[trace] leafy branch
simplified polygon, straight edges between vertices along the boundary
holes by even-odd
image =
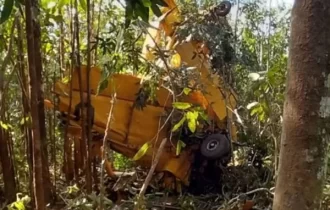
[[[161,11],[159,8],[159,6],[167,7],[168,6],[164,0],[125,0],[126,4],[125,11],[125,28],[126,28],[130,25],[131,21],[132,20],[137,19],[140,17],[144,22],[148,22],[150,14],[149,12],[149,8],[151,8],[152,12],[157,16],[161,16]]]

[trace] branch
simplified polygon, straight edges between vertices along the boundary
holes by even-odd
[[[2,65],[0,69],[0,101],[4,102],[5,101],[2,97],[2,92],[5,91],[4,87],[7,87],[9,83],[9,80],[4,86],[4,81],[5,71],[9,63],[12,56],[13,51],[13,47],[14,31],[16,23],[18,20],[18,15],[16,14],[10,31],[10,35],[8,51],[2,63]],[[2,110],[2,102],[0,105],[0,113]]]
[[[103,210],[103,199],[105,192],[104,182],[103,178],[105,161],[106,157],[107,149],[107,144],[106,144],[108,136],[108,133],[110,126],[112,118],[113,111],[116,97],[116,93],[115,93],[112,98],[111,102],[111,106],[108,117],[107,122],[105,133],[103,140],[103,152],[102,156],[101,173],[101,183],[100,206],[100,210]]]
[[[144,197],[145,192],[152,178],[154,172],[158,163],[160,158],[163,151],[163,149],[167,140],[167,138],[164,138],[161,143],[159,147],[156,155],[155,160],[153,163],[151,168],[150,171],[149,171],[144,183],[138,196],[138,200],[137,204],[134,209],[134,210],[138,210],[141,208],[139,207],[143,197]]]
[[[102,10],[102,6],[103,0],[100,0],[99,7],[98,22],[97,28],[96,37],[99,37],[100,29],[101,16]],[[95,64],[97,61],[97,51],[98,47],[99,39],[96,39],[95,48],[95,55],[94,53]]]
[[[145,27],[141,24],[140,24],[143,28],[148,34],[154,43],[156,48],[157,48],[157,50],[159,54],[160,59],[162,60],[165,66],[165,68],[167,72],[168,76],[170,76],[170,73],[171,69],[167,63],[164,52],[161,49],[154,38],[152,36],[149,31],[148,31],[146,27]],[[174,86],[170,78],[169,82],[174,93]],[[173,94],[174,98],[175,100],[175,94]],[[174,99],[173,102],[175,101]]]
[[[273,196],[275,195],[267,188],[258,188],[256,189],[255,189],[251,191],[241,194],[235,197],[228,202],[228,206],[229,205],[233,203],[238,200],[240,200],[241,197],[244,196],[250,195],[255,193],[258,192],[264,191],[268,193]]]

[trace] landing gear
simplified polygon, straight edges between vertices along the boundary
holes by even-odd
[[[225,134],[219,133],[215,134],[210,134],[205,138],[201,140],[200,149],[196,153],[194,159],[193,168],[192,168],[190,184],[188,188],[188,192],[192,194],[197,195],[208,193],[221,193],[221,181],[219,178],[223,172],[224,169],[230,161],[231,155],[231,143],[229,138]]]
[[[229,155],[231,151],[231,147],[230,140],[223,134],[213,134],[209,136],[202,142],[200,149],[201,154],[205,157],[210,160],[214,160],[223,158]]]
[[[219,4],[216,8],[215,6],[213,13],[214,12],[216,16],[223,16],[221,17],[228,15],[231,9],[231,5],[232,6],[230,2],[228,1],[224,1],[220,3],[220,6]]]

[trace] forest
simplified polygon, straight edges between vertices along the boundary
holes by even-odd
[[[203,210],[330,210],[329,144],[330,132],[330,1],[315,0],[76,0],[0,0],[0,209],[9,210],[107,209],[120,210]]]

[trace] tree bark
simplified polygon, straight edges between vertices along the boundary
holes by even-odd
[[[41,144],[42,138],[41,133],[39,107],[38,101],[40,98],[40,91],[41,87],[38,85],[42,84],[38,80],[38,71],[36,59],[38,55],[36,55],[36,51],[41,49],[36,49],[35,46],[36,46],[34,38],[34,25],[33,19],[35,18],[33,9],[36,9],[32,6],[35,5],[34,0],[26,0],[25,2],[26,24],[26,28],[28,56],[29,71],[30,81],[30,94],[32,125],[32,129],[33,167],[34,195],[35,197],[35,209],[40,210],[45,209],[45,200],[43,178],[42,143]]]
[[[87,193],[92,193],[92,172],[91,161],[92,161],[90,156],[91,148],[90,141],[91,143],[92,138],[91,127],[92,129],[91,120],[92,122],[91,115],[91,108],[90,110],[91,104],[90,81],[91,60],[91,51],[90,53],[91,46],[91,42],[90,44],[91,38],[91,31],[92,29],[91,16],[90,12],[91,8],[90,0],[87,0],[87,70],[86,74],[87,84],[87,118],[86,116],[87,124],[86,128],[87,144],[87,154],[86,158],[87,160],[86,181],[86,185]]]
[[[2,168],[3,174],[4,187],[6,199],[10,202],[11,202],[15,201],[16,197],[16,187],[15,176],[14,167],[9,147],[9,136],[7,131],[5,130],[0,126],[0,160]],[[4,117],[3,112],[1,115],[1,119],[5,119],[2,117]]]
[[[325,169],[326,158],[328,131],[325,130],[329,121],[329,106],[326,102],[329,98],[329,78],[330,74],[329,61],[330,41],[329,37],[330,33],[330,1],[316,0],[301,0],[295,2],[292,12],[291,35],[289,54],[288,73],[286,87],[286,97],[284,108],[282,134],[278,177],[276,185],[275,196],[273,207],[274,210],[315,210],[320,208],[322,193],[323,182],[326,170]]]
[[[0,126],[0,161],[3,173],[3,177],[5,192],[6,199],[11,202],[15,201],[16,195],[16,186],[14,165],[11,150],[11,139],[8,130],[4,129],[4,127]],[[5,94],[8,90],[8,86],[5,80],[5,72],[8,66],[13,50],[13,45],[14,33],[15,25],[18,19],[16,15],[11,28],[10,33],[9,42],[7,54],[2,61],[2,64],[0,68],[0,122],[7,124],[8,120],[5,115],[8,107],[8,102]]]
[[[27,160],[29,168],[30,191],[31,195],[29,196],[33,197],[33,169],[32,146],[32,133],[31,129],[26,121],[28,119],[30,111],[29,101],[29,97],[30,93],[29,92],[28,83],[29,77],[24,65],[24,52],[21,50],[17,50],[18,54],[17,55],[18,66],[19,70],[18,75],[22,92],[22,99],[23,117],[25,122],[22,127],[23,133],[24,131],[25,141],[25,148],[27,156]],[[23,42],[23,32],[21,22],[21,17],[17,22],[17,49],[24,49]]]
[[[86,130],[87,126],[86,125],[85,118],[84,114],[82,114],[81,117],[81,130],[82,128],[81,137],[81,144],[82,156],[86,180],[86,185],[87,193],[91,193],[92,189],[92,185],[91,166],[88,151],[88,136]],[[75,13],[74,19],[75,21],[75,40],[77,45],[76,48],[77,53],[76,54],[77,58],[76,67],[78,70],[78,78],[80,91],[79,91],[81,107],[81,113],[82,113],[84,113],[84,108],[85,100],[83,96],[82,82],[81,71],[80,51],[79,24],[79,18],[78,13]],[[74,6],[77,11],[78,5],[78,1],[76,0],[74,2]],[[89,110],[89,107],[86,109]]]
[[[34,44],[35,62],[36,71],[37,75],[38,99],[38,103],[39,119],[41,144],[42,150],[41,149],[42,155],[42,164],[44,188],[45,200],[48,204],[52,200],[53,196],[53,192],[52,191],[53,187],[51,182],[49,170],[48,155],[47,138],[47,134],[45,122],[44,99],[42,72],[43,72],[42,60],[41,47],[41,36],[40,31],[41,31],[39,22],[37,18],[37,13],[33,19]],[[33,9],[38,12],[38,0],[33,0]]]

